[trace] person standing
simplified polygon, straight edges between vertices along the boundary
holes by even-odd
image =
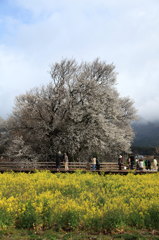
[[[67,153],[64,153],[64,161],[65,171],[68,171],[69,170],[68,166],[68,162],[69,162]]]
[[[156,158],[154,157],[152,164],[152,166],[153,170],[157,171],[158,169],[158,164]]]
[[[129,156],[127,160],[128,168],[129,169],[131,169],[131,165],[130,158]]]
[[[118,162],[119,170],[122,170],[123,159],[122,155],[119,155]]]
[[[142,171],[144,167],[144,164],[143,159],[139,159],[139,170],[141,170]]]
[[[96,170],[100,170],[100,163],[97,157],[96,162]]]
[[[134,155],[130,155],[130,169],[133,170],[134,168],[135,160],[135,156]]]
[[[56,168],[58,172],[60,169],[62,159],[63,161],[63,156],[61,152],[62,151],[58,151],[56,158]]]
[[[136,163],[136,170],[139,170],[140,167],[139,160],[137,157],[135,161]]]
[[[147,171],[148,169],[148,159],[146,157],[145,162],[145,167]]]
[[[95,155],[92,159],[92,170],[96,170],[96,161],[97,163],[96,159]]]
[[[151,162],[149,158],[147,161],[147,164],[148,170],[151,170]]]

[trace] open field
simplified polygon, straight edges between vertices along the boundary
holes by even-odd
[[[2,234],[4,239],[10,239],[16,230],[18,235],[22,231],[26,231],[26,238],[20,238],[24,239],[85,239],[80,237],[84,232],[88,232],[88,239],[116,239],[117,235],[113,238],[108,235],[115,233],[120,235],[120,239],[136,239],[131,237],[131,229],[139,232],[138,237],[143,230],[148,237],[140,239],[159,239],[158,230],[159,232],[159,206],[158,202],[159,196],[159,174],[155,173],[150,175],[138,175],[128,174],[127,176],[113,175],[107,175],[103,176],[96,174],[89,173],[83,174],[80,171],[73,174],[61,174],[63,173],[52,174],[49,172],[38,172],[33,174],[17,173],[8,173],[0,174],[0,238]],[[40,237],[39,234],[45,234],[52,230],[52,234],[47,237]],[[127,238],[121,238],[125,232],[129,232]],[[32,238],[27,236],[28,231],[32,231]],[[74,238],[75,232],[82,233],[77,236]],[[149,233],[154,233],[153,237],[149,238]],[[8,234],[11,228],[12,232],[9,237]]]

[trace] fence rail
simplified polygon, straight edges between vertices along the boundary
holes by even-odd
[[[0,162],[0,171],[6,171],[17,170],[21,171],[24,170],[31,171],[36,169],[41,170],[56,170],[56,163],[54,162],[34,162],[36,163],[30,162]],[[68,167],[69,167],[69,171],[74,170],[92,170],[92,165],[91,163],[83,162],[69,162]],[[117,170],[119,169],[118,164],[117,162],[104,162],[100,163],[100,170],[103,171]],[[60,169],[63,170],[64,170],[64,163],[61,163]]]
[[[2,162],[1,160],[0,165],[0,172],[12,171],[17,172],[35,172],[35,170],[49,170],[52,172],[57,172],[56,163],[54,162],[20,162],[22,161],[16,162],[12,161]],[[130,170],[129,169],[125,169],[123,165],[120,171],[119,168],[119,166],[117,162],[101,162],[100,165],[100,169],[96,170],[93,170],[92,165],[91,163],[85,162],[69,162],[68,166],[69,168],[70,169],[66,171],[72,173],[73,172],[77,170],[90,171],[95,171],[101,173],[101,172],[108,173],[113,173],[126,174],[130,172]],[[158,171],[156,170],[149,171],[145,170],[135,170],[134,174],[138,174],[153,173]],[[62,172],[66,172],[65,169],[64,164],[65,163],[61,162],[60,171]]]

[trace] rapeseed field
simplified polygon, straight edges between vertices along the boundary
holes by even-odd
[[[81,230],[95,232],[110,232],[117,229],[118,230],[130,227],[138,229],[159,230],[159,174],[135,175],[130,173],[126,176],[116,175],[100,175],[93,173],[83,173],[79,172],[72,174],[63,174],[61,173],[53,174],[49,172],[37,172],[32,174],[20,173],[8,173],[0,174],[0,229],[6,229],[10,227],[30,229],[52,229],[56,231],[63,230],[68,231]]]

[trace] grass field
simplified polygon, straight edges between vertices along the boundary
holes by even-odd
[[[96,174],[88,173],[84,174],[80,172],[73,174],[61,174],[63,173],[52,174],[49,172],[38,172],[33,174],[17,173],[8,173],[0,174],[0,238],[5,239],[80,239],[159,239],[158,233],[159,229],[159,174],[141,175],[136,175],[130,174],[126,176],[114,175],[107,175],[103,176]]]

